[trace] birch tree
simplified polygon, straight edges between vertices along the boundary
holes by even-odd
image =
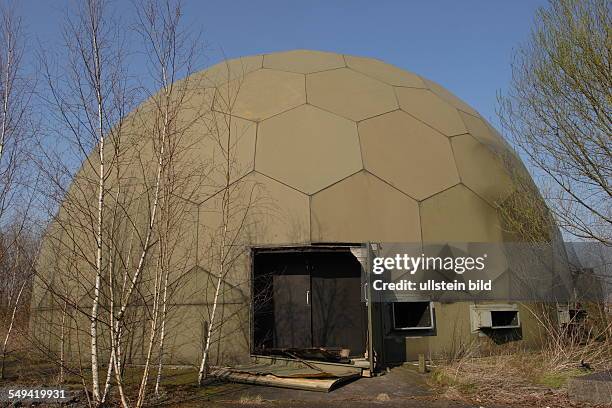
[[[207,249],[214,291],[211,299],[206,299],[211,304],[207,319],[204,323],[204,332],[202,357],[198,373],[198,384],[202,386],[207,376],[210,362],[211,346],[215,340],[219,342],[223,340],[221,331],[227,317],[223,314],[224,306],[223,301],[224,287],[232,287],[228,279],[240,259],[247,252],[250,228],[256,212],[266,207],[265,198],[260,185],[240,177],[248,163],[241,163],[237,156],[243,129],[237,125],[233,112],[243,79],[243,73],[225,63],[226,83],[217,87],[215,93],[215,107],[211,112],[205,124],[206,137],[211,141],[217,154],[211,166],[210,184],[216,186],[216,192],[207,198],[218,215],[218,225],[213,228],[209,237],[210,245]]]
[[[143,406],[148,399],[150,373],[157,362],[155,393],[160,394],[169,315],[175,293],[180,287],[190,257],[184,241],[188,210],[194,201],[215,200],[221,202],[222,224],[215,242],[215,297],[203,362],[205,368],[214,336],[219,336],[225,316],[216,307],[223,295],[223,286],[239,254],[244,252],[243,237],[251,207],[256,200],[255,187],[242,188],[236,181],[236,142],[241,136],[233,133],[233,118],[231,114],[210,111],[213,95],[201,75],[190,76],[200,55],[198,36],[184,28],[180,1],[145,1],[137,3],[135,28],[152,80],[137,87],[130,82],[124,59],[122,27],[110,13],[105,2],[90,0],[68,21],[65,45],[67,65],[59,64],[69,74],[59,78],[49,58],[42,58],[48,91],[47,100],[52,111],[51,132],[57,137],[66,137],[68,145],[82,159],[81,169],[77,169],[65,160],[47,172],[57,191],[53,194],[60,211],[55,216],[50,240],[56,245],[51,251],[60,261],[57,266],[59,275],[72,274],[69,279],[48,277],[45,288],[62,314],[62,327],[73,312],[90,321],[91,377],[82,376],[84,386],[91,384],[92,404],[98,405],[110,402],[115,389],[122,406]],[[130,361],[137,329],[142,331],[142,364],[136,391],[126,385],[125,364]],[[198,144],[203,137],[223,154],[219,158]],[[134,113],[127,114],[133,99],[147,99]],[[201,189],[203,184],[223,193],[207,196],[209,189]],[[230,107],[236,98],[227,93],[227,103]],[[83,299],[89,299],[91,308],[83,308]],[[42,156],[49,162],[54,156],[46,152]],[[68,38],[79,35],[79,39],[70,45]],[[56,328],[61,338],[65,338],[64,329]],[[66,279],[73,288],[66,290]],[[77,335],[86,334],[77,328]]]
[[[191,76],[201,54],[197,35],[184,27],[181,1],[143,1],[138,5],[136,30],[140,37],[148,58],[155,91],[147,96],[152,105],[152,126],[144,124],[145,136],[150,142],[159,158],[157,178],[155,184],[155,199],[160,211],[156,226],[157,247],[148,344],[136,406],[144,405],[154,349],[157,344],[158,358],[158,367],[154,392],[158,395],[163,365],[163,356],[169,296],[171,296],[170,275],[176,280],[179,271],[173,250],[179,241],[181,234],[177,230],[183,223],[186,200],[177,198],[189,196],[197,190],[207,164],[189,162],[186,157],[192,143],[186,135],[203,114],[207,113],[206,104],[198,100],[191,101],[200,86],[197,79]]]
[[[27,158],[28,140],[31,135],[27,128],[32,128],[30,106],[31,98],[35,83],[24,71],[25,34],[23,30],[22,20],[14,6],[10,4],[5,4],[0,7],[0,96],[1,100],[0,123],[0,221],[5,223],[8,216],[20,218],[14,211],[18,200],[25,186],[24,169]]]
[[[33,228],[35,223],[30,222],[34,197],[32,193],[35,187],[31,182],[37,179],[28,161],[32,137],[36,130],[31,108],[31,99],[36,84],[34,79],[25,70],[24,63],[26,44],[26,37],[21,18],[14,3],[5,2],[0,7],[0,207],[0,314],[4,332],[2,345],[0,377],[4,377],[4,365],[12,335],[20,315],[19,310],[23,309],[29,298],[32,274],[32,259],[34,255],[37,232]]]
[[[73,180],[74,164],[64,156],[66,152],[46,153],[44,158],[54,163],[64,163],[53,169],[47,169],[46,174],[52,174],[54,169],[61,174],[53,178],[55,190],[54,200],[70,218],[70,211],[76,211],[72,215],[80,220],[80,226],[73,220],[63,222],[56,217],[56,227],[72,237],[74,241],[65,248],[69,251],[76,246],[82,256],[82,263],[88,265],[89,271],[79,270],[86,282],[92,281],[92,287],[86,290],[91,295],[91,306],[87,316],[90,322],[91,395],[95,404],[104,402],[104,396],[100,389],[99,328],[101,320],[100,309],[103,294],[102,287],[104,276],[109,270],[107,253],[110,247],[106,226],[108,213],[108,180],[121,158],[119,151],[122,135],[122,120],[130,106],[127,99],[130,95],[124,63],[123,37],[119,24],[104,0],[89,0],[76,3],[74,9],[67,10],[63,31],[62,53],[53,56],[43,52],[41,58],[47,90],[43,97],[49,108],[48,112],[50,123],[48,131],[65,143],[75,155],[71,157],[76,163],[83,161],[82,170],[88,175],[80,180]],[[85,243],[90,238],[94,248],[88,249]],[[68,185],[62,183],[62,177],[73,181]],[[60,295],[65,292],[60,288],[56,290]]]

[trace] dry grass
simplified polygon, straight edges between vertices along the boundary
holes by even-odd
[[[568,380],[573,377],[589,374],[594,371],[612,369],[612,338],[609,325],[604,332],[600,331],[595,335],[592,330],[582,330],[570,333],[552,329],[546,332],[546,341],[538,351],[521,349],[520,346],[510,344],[497,348],[496,353],[483,356],[479,350],[476,342],[437,367],[432,376],[435,384],[444,388],[444,393],[451,399],[466,399],[479,403],[516,404],[519,400],[527,406],[551,406],[584,407],[597,406],[570,401],[567,392]]]
[[[384,393],[380,393],[376,396],[376,400],[380,402],[385,402],[390,401],[390,398],[388,394]]]
[[[241,405],[260,405],[264,403],[264,402],[263,398],[259,395],[251,396],[247,395],[245,396],[241,396],[239,402],[237,402]]]
[[[569,401],[566,388],[568,379],[576,376],[588,374],[588,370],[579,368],[579,361],[572,368],[562,368],[550,365],[542,353],[524,353],[506,354],[478,358],[474,357],[439,367],[432,375],[437,384],[445,386],[445,395],[452,399],[463,398],[480,402],[507,404],[515,403],[518,399],[526,403],[536,405],[544,404],[552,406],[590,406],[586,404],[573,404]]]

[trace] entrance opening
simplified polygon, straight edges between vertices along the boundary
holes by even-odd
[[[350,356],[364,356],[367,331],[366,308],[365,303],[361,302],[361,265],[348,247],[302,247],[298,248],[253,249],[253,354],[265,354],[271,349],[307,349],[311,348],[342,349]]]

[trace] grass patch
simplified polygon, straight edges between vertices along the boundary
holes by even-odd
[[[544,373],[536,379],[536,383],[548,387],[558,389],[565,387],[570,379],[576,377],[588,374],[589,371],[578,369],[572,369],[556,372],[548,372]]]
[[[434,384],[439,386],[446,387],[451,387],[456,389],[466,394],[470,394],[476,391],[478,387],[476,383],[470,382],[466,382],[459,379],[459,378],[443,368],[433,370],[430,377]]]
[[[437,384],[445,386],[449,386],[452,385],[449,380],[450,380],[448,376],[443,369],[434,369],[436,370],[432,371],[430,376],[433,381]]]

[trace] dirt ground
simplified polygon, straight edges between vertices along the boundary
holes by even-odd
[[[412,366],[400,366],[391,369],[383,375],[372,378],[361,378],[345,384],[328,393],[230,383],[214,382],[202,387],[195,386],[196,372],[192,369],[172,369],[164,373],[162,394],[158,400],[150,393],[146,406],[155,407],[211,407],[215,408],[236,407],[321,407],[348,407],[352,408],[371,407],[474,408],[541,407],[594,407],[590,405],[571,402],[566,399],[559,399],[553,395],[545,400],[535,400],[526,395],[519,395],[509,404],[491,404],[460,392],[452,387],[441,386],[434,381],[431,375],[417,373]],[[26,384],[32,387],[49,386],[56,383],[52,381],[53,376],[43,370],[31,370],[19,365],[10,365],[17,375],[10,379],[0,382],[0,388]],[[70,402],[62,405],[73,407],[87,407],[87,400],[78,383],[73,379],[62,387],[72,389]],[[16,405],[0,401],[0,407],[17,406],[28,406],[28,403]],[[38,404],[37,406],[57,406],[58,404]],[[128,394],[133,394],[137,389],[128,389]],[[33,377],[32,372],[39,372]]]
[[[158,402],[159,406],[188,407],[250,407],[349,407],[353,408],[368,407],[415,407],[432,408],[505,407],[500,405],[492,406],[451,399],[428,384],[428,376],[419,374],[409,367],[395,367],[384,375],[373,378],[361,378],[346,384],[328,393],[295,390],[279,388],[238,384],[210,384],[205,393],[187,387],[181,391],[175,390],[163,401]]]

